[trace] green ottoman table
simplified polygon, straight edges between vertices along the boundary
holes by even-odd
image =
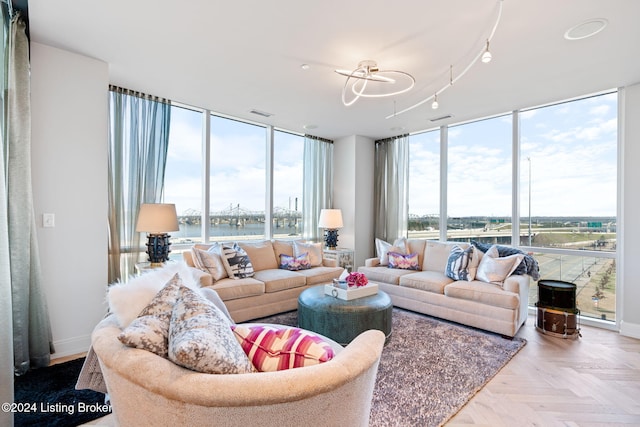
[[[375,295],[349,300],[344,300],[324,294],[324,284],[304,290],[298,298],[298,327],[313,331],[330,338],[344,346],[348,344],[361,333],[370,329],[378,329],[385,333],[386,338],[385,344],[389,341],[392,331],[392,310],[393,306],[390,298],[385,292],[379,291]]]

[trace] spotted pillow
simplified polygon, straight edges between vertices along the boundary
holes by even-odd
[[[297,256],[289,256],[284,254],[280,254],[280,263],[279,268],[294,271],[309,269],[311,268],[311,264],[309,258],[309,254],[310,253],[306,252],[301,255]]]
[[[174,305],[177,299],[182,282],[177,272],[173,277],[156,295],[152,300],[132,322],[119,334],[118,339],[124,344],[131,347],[142,349],[152,352],[162,357],[168,358],[168,336],[169,326]]]
[[[218,374],[254,373],[254,368],[233,334],[230,323],[218,308],[212,303],[199,294],[186,287],[180,287],[178,300],[173,308],[169,330],[168,356],[170,360],[179,365],[198,372]]]
[[[419,259],[417,253],[405,254],[394,252],[388,252],[388,268],[400,269],[413,270],[419,270]]]
[[[240,325],[233,326],[233,331],[238,342],[257,370],[263,372],[268,372],[314,365],[331,360],[335,354],[330,344],[320,336],[298,328],[288,327],[279,327],[268,325]]]

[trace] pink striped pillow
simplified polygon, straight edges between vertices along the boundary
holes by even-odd
[[[334,356],[334,351],[330,344],[320,336],[298,328],[288,327],[280,327],[268,325],[244,325],[240,324],[232,326],[236,338],[256,369],[261,372],[276,371],[314,365],[331,360]]]

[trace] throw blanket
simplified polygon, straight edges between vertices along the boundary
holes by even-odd
[[[75,387],[77,390],[88,389],[102,393],[107,393],[107,390],[97,356],[91,347],[90,347],[80,373]]]
[[[515,254],[521,254],[525,255],[523,260],[512,274],[522,275],[527,274],[531,276],[536,281],[540,279],[538,262],[530,255],[518,249],[508,246],[496,245],[498,250],[499,256],[507,256]],[[492,244],[478,242],[472,240],[471,244],[480,250],[485,254]]]

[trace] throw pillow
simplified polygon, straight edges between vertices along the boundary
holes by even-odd
[[[322,243],[307,243],[300,241],[294,241],[294,256],[299,256],[307,252],[309,255],[309,259],[311,267],[321,266],[323,261],[323,256]]]
[[[115,316],[119,326],[123,329],[127,327],[141,312],[176,273],[179,273],[181,279],[184,285],[194,289],[200,288],[199,285],[193,277],[192,270],[184,261],[166,263],[163,267],[151,270],[133,278],[124,283],[118,282],[110,285],[107,291],[107,298],[109,309]]]
[[[450,278],[454,280],[473,281],[476,275],[478,266],[477,256],[474,251],[474,247],[470,245],[467,249],[463,249],[456,244],[451,250],[447,263],[445,274]]]
[[[419,259],[417,253],[407,254],[403,254],[395,252],[388,252],[388,267],[398,269],[419,270]]]
[[[177,299],[182,282],[177,272],[172,279],[159,291],[149,304],[142,311],[139,316],[130,323],[120,334],[118,338],[122,343],[128,346],[149,351],[166,358],[168,353],[168,335],[170,320],[174,305]]]
[[[214,290],[207,287],[199,288],[200,294],[215,305],[227,318],[232,325],[236,323],[232,318],[225,304],[220,297],[218,293]]]
[[[375,239],[376,253],[380,261],[380,265],[388,265],[388,253],[393,252],[405,254],[406,252],[406,239],[402,238],[396,239],[393,245],[381,239],[377,238]]]
[[[243,242],[245,241],[238,242],[239,246],[246,252],[253,266],[254,271],[259,271],[278,268],[278,261],[275,255],[273,246],[271,241],[265,240],[266,241],[250,242]]]
[[[279,268],[288,270],[293,271],[303,270],[312,268],[309,259],[309,254],[310,253],[306,252],[299,256],[294,257],[283,254],[280,255],[280,263]]]
[[[288,327],[277,327],[269,325],[236,325],[233,329],[236,338],[256,369],[262,372],[276,371],[319,364],[331,360],[334,356],[334,351],[330,344],[320,336],[298,328]]]
[[[238,279],[249,277],[253,277],[254,273],[252,264],[246,252],[235,242],[232,246],[224,244],[221,247],[221,257],[229,278]]]
[[[191,250],[195,267],[211,275],[214,281],[218,281],[228,276],[224,264],[220,255],[221,251],[220,245],[215,244],[206,250],[200,249],[194,246]]]
[[[227,374],[254,372],[254,368],[235,338],[228,320],[214,305],[199,294],[186,287],[181,287],[179,291],[179,298],[173,309],[169,329],[169,336],[168,355],[170,360],[179,365],[197,372]]]
[[[497,247],[494,245],[486,252],[479,264],[476,276],[478,280],[503,286],[504,280],[513,273],[513,272],[522,261],[525,255],[521,254],[516,254],[503,257],[500,257]]]

